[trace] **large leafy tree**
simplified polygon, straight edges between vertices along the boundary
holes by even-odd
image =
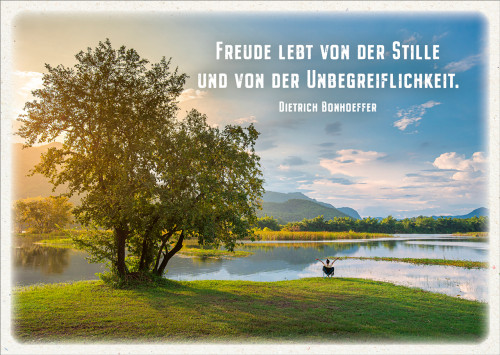
[[[181,92],[187,76],[170,69],[170,61],[165,60],[152,64],[139,56],[135,50],[122,47],[115,51],[108,40],[99,43],[98,47],[76,55],[77,63],[74,68],[46,66],[48,73],[44,75],[42,89],[34,91],[35,100],[26,104],[26,115],[19,118],[23,125],[18,134],[26,139],[26,145],[63,139],[62,149],[50,148],[33,171],[46,175],[55,186],[66,183],[71,193],[82,194],[82,203],[74,212],[83,224],[92,224],[112,230],[112,240],[108,238],[106,233],[96,232],[93,238],[79,240],[80,244],[89,248],[95,260],[109,259],[115,271],[121,276],[127,275],[131,267],[143,271],[153,271],[161,275],[171,257],[180,249],[185,238],[196,236],[200,242],[223,243],[231,250],[236,239],[245,236],[255,217],[256,201],[262,189],[258,159],[253,149],[258,134],[252,126],[246,129],[231,125],[222,130],[211,127],[206,123],[206,117],[195,111],[190,112],[185,120],[177,120],[177,99]],[[126,263],[126,248],[131,262]]]

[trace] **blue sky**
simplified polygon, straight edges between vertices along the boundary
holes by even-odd
[[[261,134],[257,147],[263,167],[266,189],[281,192],[300,191],[313,198],[341,207],[353,207],[363,216],[383,216],[408,217],[422,215],[466,214],[476,207],[486,206],[488,154],[486,150],[486,62],[488,45],[485,41],[486,22],[478,15],[440,15],[364,14],[360,15],[294,14],[248,14],[182,15],[171,13],[152,15],[42,15],[34,13],[18,16],[14,33],[14,65],[16,84],[12,113],[18,112],[29,98],[29,91],[39,85],[44,63],[72,66],[77,52],[109,37],[116,48],[121,44],[135,49],[144,57],[157,62],[162,56],[173,57],[173,63],[190,76],[180,102],[181,114],[194,107],[207,114],[210,123],[216,125],[254,123]],[[245,72],[264,73],[267,77],[274,72],[294,72],[303,74],[308,68],[324,72],[455,73],[459,89],[306,89],[305,82],[297,89],[236,89],[230,84],[228,89],[198,89],[197,74],[204,72],[226,72],[231,77],[232,73]],[[216,41],[233,44],[270,44],[274,50],[280,44],[314,44],[313,59],[301,61],[278,61],[275,52],[271,61],[227,61],[215,59]],[[389,52],[393,41],[417,45],[440,45],[439,60],[421,61],[396,61],[389,59],[378,61],[357,61],[354,49],[357,44],[383,44]],[[278,101],[295,102],[376,102],[376,113],[278,113]],[[352,48],[350,61],[322,61],[318,53],[320,44],[349,44]]]

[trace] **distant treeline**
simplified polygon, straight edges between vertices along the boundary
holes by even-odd
[[[281,226],[276,219],[272,217],[266,216],[258,219],[258,225],[261,230],[267,228],[274,231],[323,231],[334,232],[349,231],[371,233],[395,233],[408,234],[415,233],[430,234],[434,233],[439,234],[443,234],[475,232],[482,232],[487,231],[488,225],[488,218],[483,216],[464,219],[445,217],[436,218],[422,216],[398,220],[390,216],[380,220],[370,217],[356,220],[348,217],[336,217],[330,220],[325,220],[322,215],[312,219],[305,219],[299,222],[291,222]]]

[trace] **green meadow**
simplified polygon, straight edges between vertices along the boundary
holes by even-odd
[[[158,280],[115,289],[99,281],[83,281],[70,284],[53,284],[16,288],[13,293],[13,318],[14,336],[21,342],[187,342],[326,342],[420,341],[431,342],[479,342],[486,333],[487,304],[375,281],[347,278],[310,278],[301,280],[270,282],[227,281],[184,281]]]

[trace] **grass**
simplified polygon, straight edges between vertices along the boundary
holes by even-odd
[[[36,244],[51,245],[57,246],[62,245],[67,246],[67,245],[71,246],[73,245],[73,241],[71,238],[67,238],[61,237],[62,238],[48,239],[43,239],[37,242],[35,242]]]
[[[347,278],[310,278],[301,280],[270,282],[227,281],[180,281],[163,280],[148,284],[138,284],[133,288],[114,289],[100,281],[83,281],[70,284],[53,284],[16,288],[13,292],[13,321],[14,336],[21,342],[190,342],[327,342],[419,341],[426,342],[479,342],[486,334],[487,304],[375,281]]]
[[[488,237],[489,233],[490,232],[456,232],[458,233],[453,233],[453,235],[458,236],[465,236],[482,237]]]
[[[438,259],[416,258],[406,258],[384,257],[340,257],[339,260],[346,259],[372,260],[379,261],[401,262],[414,264],[425,265],[443,265],[450,266],[461,267],[469,269],[476,268],[488,268],[488,262],[482,262],[463,260],[454,260]],[[330,257],[330,259],[334,259],[334,257]]]
[[[257,231],[256,234],[258,240],[266,241],[277,240],[326,240],[349,239],[364,239],[387,238],[393,238],[393,235],[381,233],[365,233],[349,231],[347,232],[306,232],[298,231],[300,232],[284,231]]]
[[[219,259],[222,258],[245,257],[254,254],[251,252],[234,250],[236,251],[232,252],[226,250],[212,249],[190,248],[183,247],[177,254],[194,257],[209,258],[215,258]]]

